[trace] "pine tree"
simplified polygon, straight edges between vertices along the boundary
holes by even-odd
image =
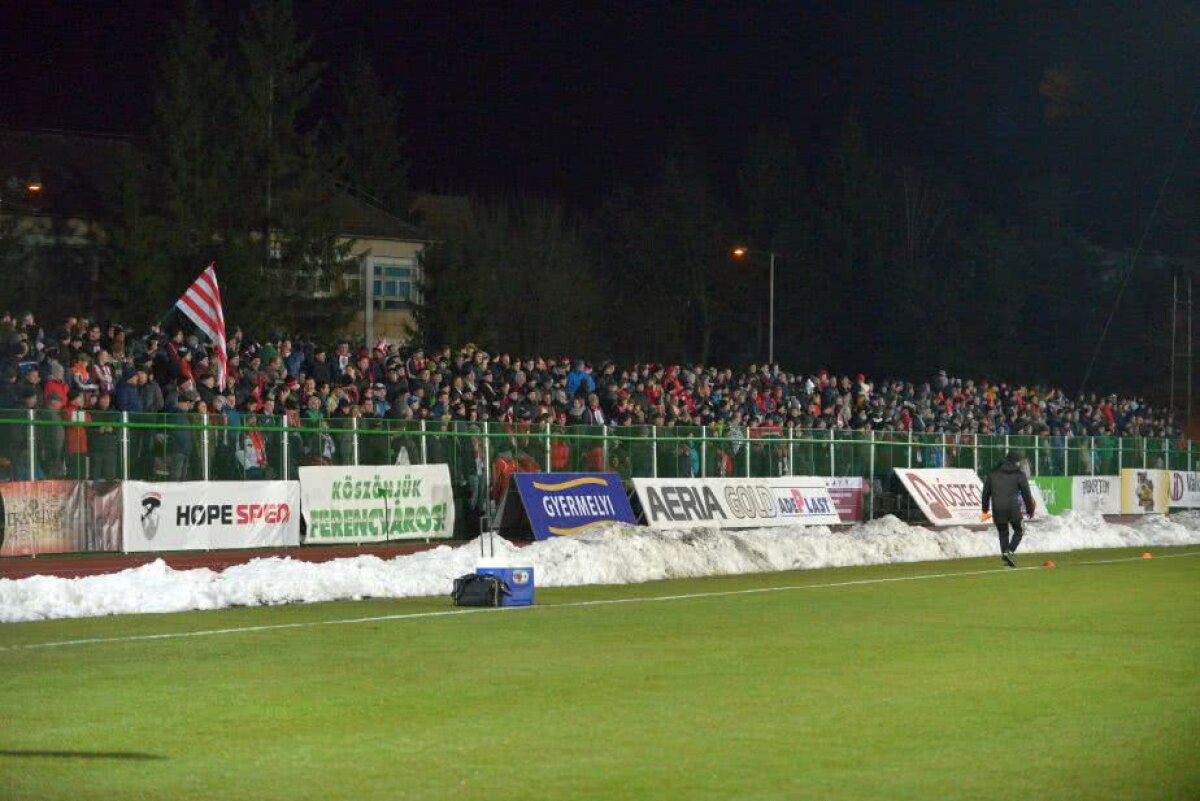
[[[333,146],[340,154],[342,162],[341,178],[352,190],[395,214],[402,214],[407,208],[407,165],[403,156],[403,138],[399,132],[400,106],[398,95],[386,89],[365,55],[360,53],[337,85],[337,109],[331,126]]]

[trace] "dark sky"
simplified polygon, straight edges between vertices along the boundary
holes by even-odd
[[[1126,237],[1140,225],[1200,89],[1200,13],[1195,2],[960,3],[659,3],[653,2],[561,3],[366,2],[362,0],[294,0],[301,28],[313,37],[313,54],[335,73],[363,49],[387,82],[402,92],[412,180],[418,189],[492,192],[537,191],[591,203],[615,184],[642,182],[677,132],[697,141],[717,179],[731,180],[750,133],[763,125],[787,125],[810,159],[822,158],[851,104],[860,109],[871,143],[891,155],[913,158],[953,172],[977,192],[1014,193],[1012,177],[1058,170]],[[5,0],[0,6],[0,124],[137,134],[145,129],[160,37],[179,7],[173,1]],[[1038,91],[1049,71],[1061,78],[1063,119],[1047,121],[1048,99]],[[208,2],[219,23],[233,36],[238,2]]]

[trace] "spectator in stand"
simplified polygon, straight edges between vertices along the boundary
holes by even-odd
[[[177,482],[188,480],[190,463],[193,450],[193,435],[190,427],[193,423],[190,416],[199,397],[194,391],[181,392],[173,405],[167,412],[167,422],[174,427],[167,433],[168,447],[166,459],[169,480]]]
[[[47,403],[52,396],[58,398],[58,408],[60,409],[66,404],[70,387],[64,378],[64,368],[57,362],[51,362],[49,369],[50,378],[45,383],[42,388],[43,398]]]
[[[584,360],[577,359],[572,370],[567,376],[566,389],[568,396],[582,395],[586,396],[595,392],[596,387],[594,379],[586,369]]]

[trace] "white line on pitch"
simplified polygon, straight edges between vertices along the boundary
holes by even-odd
[[[397,614],[377,616],[263,625],[115,637],[77,639],[7,646],[0,646],[0,651],[23,651],[92,644],[138,642],[318,627],[432,618],[487,613],[515,612],[540,609],[557,609],[714,598],[792,591],[834,588],[986,575],[1007,574],[1041,569],[1041,565],[1019,568],[997,568],[981,570],[853,580],[817,584],[795,585],[645,597],[602,599],[521,607],[455,609],[442,611]],[[1072,565],[1092,565],[1142,561],[1143,557],[1129,557],[1116,559],[1073,562]],[[1200,551],[1163,555],[1158,559],[1200,556]]]

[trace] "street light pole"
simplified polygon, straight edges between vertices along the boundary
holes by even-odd
[[[768,361],[770,366],[774,366],[774,324],[775,302],[774,296],[775,292],[775,261],[776,255],[773,251],[769,253],[770,259],[769,294],[769,352]]]
[[[768,364],[773,365],[775,361],[774,353],[775,279],[775,271],[776,251],[765,251],[769,258],[769,299]],[[731,250],[734,259],[742,260],[747,256],[755,253],[762,255],[764,251],[752,250],[740,244]]]

